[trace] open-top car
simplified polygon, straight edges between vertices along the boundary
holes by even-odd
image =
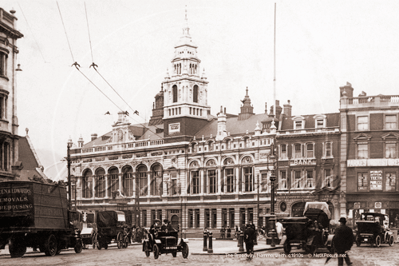
[[[181,238],[179,242],[178,231],[164,231],[158,226],[154,226],[148,231],[146,231],[146,237],[143,243],[143,251],[148,258],[151,252],[155,253],[154,254],[154,258],[157,260],[160,254],[171,253],[173,257],[177,257],[177,252],[182,252],[183,258],[187,258],[189,253],[188,240]]]
[[[314,253],[319,248],[326,248],[331,250],[332,237],[329,233],[329,229],[331,214],[328,208],[328,204],[324,202],[307,202],[304,210],[303,217],[289,217],[280,219],[284,228],[285,234],[280,244],[283,244],[285,254],[289,254],[291,250],[292,244],[297,245],[309,253]]]
[[[384,214],[378,213],[362,213],[360,220],[356,221],[357,226],[356,241],[356,245],[359,246],[363,243],[368,243],[372,246],[378,247],[382,244],[389,244],[391,247],[394,243],[394,239],[393,232],[389,228],[389,223],[388,216]]]

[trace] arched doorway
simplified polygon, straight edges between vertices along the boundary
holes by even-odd
[[[304,210],[306,202],[298,202],[292,205],[292,209],[291,216],[294,217],[302,217],[303,215]]]
[[[179,217],[177,215],[173,215],[171,218],[171,223],[172,227],[176,230],[178,230],[179,221]]]

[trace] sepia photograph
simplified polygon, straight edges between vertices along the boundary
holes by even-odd
[[[273,0],[1,0],[0,5],[0,265],[7,265],[194,265],[312,265],[395,266],[399,260],[399,185],[396,181],[399,171],[399,2],[367,0]]]

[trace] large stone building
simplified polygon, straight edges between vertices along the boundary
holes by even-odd
[[[18,69],[16,57],[18,53],[17,40],[23,36],[16,28],[16,23],[17,19],[14,15],[15,11],[7,12],[4,9],[0,8],[0,181],[13,180],[19,177],[18,172],[21,167],[18,157],[18,127],[16,91],[16,74]]]
[[[174,56],[171,62],[172,71],[168,73],[162,83],[160,92],[156,94],[153,109],[153,114],[148,124],[142,125],[129,124],[126,112],[120,112],[118,120],[112,127],[112,131],[99,137],[94,133],[90,142],[84,144],[83,139],[79,139],[77,147],[71,149],[72,174],[76,179],[76,187],[72,191],[79,209],[86,210],[112,209],[131,210],[135,216],[135,223],[144,226],[149,226],[155,218],[169,218],[175,226],[180,225],[190,233],[202,228],[219,228],[225,225],[231,227],[249,222],[258,223],[258,212],[264,214],[270,210],[270,183],[269,178],[274,162],[269,157],[282,114],[282,107],[276,106],[276,115],[272,113],[254,114],[247,87],[240,114],[236,115],[227,114],[226,109],[221,108],[217,116],[212,116],[208,104],[208,82],[204,72],[200,73],[200,61],[197,51],[197,47],[192,41],[187,26],[175,49]]]
[[[384,95],[368,96],[363,91],[358,97],[354,97],[352,85],[348,84],[340,88],[341,142],[341,166],[342,188],[341,203],[341,215],[348,216],[352,223],[363,212],[369,211],[389,214],[390,222],[399,228],[399,221],[394,219],[399,217],[398,177],[399,165],[398,147],[399,139],[398,117],[399,113],[399,95]]]

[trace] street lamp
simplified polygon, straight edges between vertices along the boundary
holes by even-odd
[[[69,208],[70,210],[72,206],[71,202],[72,198],[71,183],[71,178],[70,169],[71,165],[70,150],[71,146],[72,148],[73,143],[71,139],[69,139],[67,145],[67,160],[68,178],[68,194],[69,204]]]
[[[272,219],[274,219],[272,224],[272,237],[271,246],[274,247],[275,245],[275,235],[276,231],[275,228],[275,224],[276,220],[274,214],[275,216],[275,211],[274,207],[275,203],[275,187],[274,183],[276,180],[276,165],[275,160],[276,158],[274,154],[274,147],[271,148],[273,148],[272,153],[270,156],[270,158],[272,161],[274,165],[273,164],[273,169],[271,172],[270,180],[271,182],[271,211]]]

